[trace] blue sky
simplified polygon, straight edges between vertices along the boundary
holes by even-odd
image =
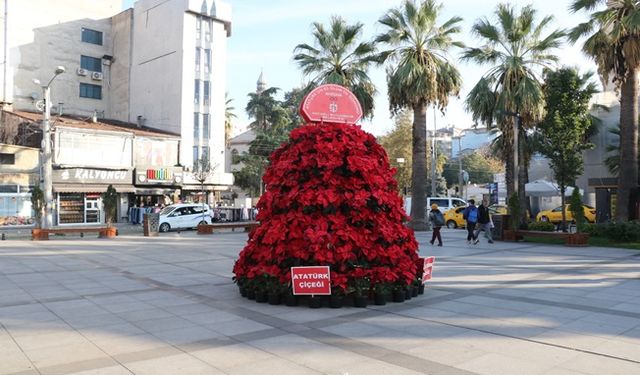
[[[294,46],[301,43],[312,43],[311,32],[311,22],[327,23],[332,15],[338,14],[351,23],[360,22],[364,24],[363,38],[368,40],[385,30],[377,25],[377,21],[387,10],[400,4],[400,0],[325,0],[321,1],[299,0],[226,0],[233,6],[232,35],[228,40],[227,90],[233,99],[238,118],[233,126],[239,131],[250,122],[244,110],[249,92],[254,92],[259,74],[263,70],[268,86],[281,88],[284,92],[307,82],[292,60]],[[454,49],[452,56],[462,74],[464,85],[459,99],[453,99],[444,115],[436,113],[435,124],[439,128],[451,125],[464,128],[472,126],[471,117],[464,111],[463,99],[487,68],[457,61],[460,51]],[[446,0],[440,23],[453,16],[463,17],[461,40],[470,46],[479,42],[470,35],[470,28],[477,19],[484,16],[491,17],[498,0]],[[371,69],[370,75],[378,90],[375,103],[376,109],[373,120],[363,122],[363,129],[380,136],[393,128],[393,122],[390,118],[386,96],[386,81],[383,67]],[[533,3],[541,16],[554,14],[555,21],[548,29],[572,27],[586,18],[583,14],[572,14],[567,10],[572,0],[538,0],[534,1],[512,0],[511,4],[522,6]],[[595,71],[595,65],[581,54],[578,47],[565,45],[558,51],[563,65],[579,66],[582,72]],[[429,109],[427,120],[430,130],[434,125],[434,113]],[[125,0],[123,8],[131,7],[133,0]]]

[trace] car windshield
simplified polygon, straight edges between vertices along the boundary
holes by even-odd
[[[169,206],[164,208],[160,211],[160,215],[167,215],[173,211],[174,209],[174,207]]]

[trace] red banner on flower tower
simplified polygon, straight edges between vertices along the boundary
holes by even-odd
[[[326,84],[318,87],[311,91],[303,100],[301,104],[300,111],[301,116],[308,122],[314,122],[318,123],[323,122],[330,123],[355,124],[363,115],[362,109],[358,100],[354,94],[343,86],[332,84]]]

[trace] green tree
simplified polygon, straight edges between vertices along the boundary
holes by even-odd
[[[106,219],[107,226],[111,227],[113,222],[117,216],[117,210],[118,196],[115,188],[110,184],[109,184],[106,191],[101,194],[102,201],[104,208]]]
[[[607,145],[606,150],[608,154],[606,158],[604,159],[604,163],[611,174],[618,176],[620,172],[620,145],[619,141],[620,133],[620,126],[619,124],[614,128],[608,129],[608,132],[613,135],[617,140]],[[640,164],[640,154],[639,156],[639,166]],[[639,148],[640,146],[640,138],[639,140]]]
[[[491,183],[494,179],[494,174],[504,172],[504,167],[502,162],[491,155],[488,147],[484,147],[476,150],[474,152],[462,154],[462,169],[468,172],[469,176],[469,181],[473,183],[480,184]],[[456,159],[446,164],[444,173],[442,173],[450,186],[458,184],[459,164]]]
[[[236,108],[232,106],[233,99],[228,97],[228,93],[225,93],[225,146],[229,146],[229,142],[231,137],[233,124],[233,119],[237,117],[234,112]]]
[[[411,143],[412,125],[410,112],[406,111],[402,111],[395,116],[395,121],[394,128],[389,132],[383,136],[379,137],[378,141],[387,153],[390,163],[396,167],[397,171],[395,176],[398,183],[399,190],[403,192],[411,187],[411,178],[410,167],[412,158],[411,147]],[[405,159],[399,164],[398,159]]]
[[[329,83],[341,85],[351,90],[358,99],[362,107],[364,116],[369,118],[373,116],[375,88],[368,75],[368,70],[372,63],[378,63],[379,59],[374,44],[367,42],[358,42],[362,35],[363,23],[357,23],[349,26],[344,19],[338,16],[332,16],[328,29],[322,24],[316,22],[312,24],[313,31],[314,45],[304,44],[297,45],[294,50],[295,54],[293,58],[306,76],[312,76],[310,83],[312,87]]]
[[[545,36],[541,35],[554,18],[549,15],[536,22],[537,11],[531,6],[523,7],[518,13],[513,6],[506,4],[499,4],[495,12],[495,21],[483,17],[472,26],[472,33],[482,40],[482,46],[465,49],[463,59],[483,65],[489,65],[489,69],[470,92],[466,99],[466,105],[476,121],[481,121],[490,128],[495,120],[504,138],[502,144],[506,167],[507,195],[511,196],[517,190],[521,207],[526,206],[524,186],[526,182],[526,158],[518,157],[520,175],[516,186],[513,164],[516,134],[522,136],[526,134],[525,130],[530,128],[542,118],[544,111],[544,96],[542,90],[541,75],[543,68],[550,68],[558,59],[551,51],[559,47],[565,32],[556,29]],[[517,150],[522,149],[526,143],[519,141]],[[519,129],[515,131],[518,119],[522,120]],[[524,208],[520,213],[525,214]]]
[[[593,94],[597,92],[595,85],[589,81],[590,75],[579,75],[575,69],[569,68],[563,68],[556,71],[546,71],[544,90],[546,102],[546,114],[544,120],[537,126],[537,133],[539,137],[540,152],[549,159],[549,163],[560,189],[561,201],[561,206],[565,207],[565,192],[567,186],[574,185],[576,178],[582,174],[584,169],[584,163],[582,151],[593,148],[593,144],[585,142],[585,136],[591,125],[591,117],[589,113],[589,102]],[[562,229],[566,232],[566,210],[562,210]]]
[[[638,195],[638,99],[640,95],[638,77],[640,70],[640,2],[632,0],[575,0],[570,9],[575,12],[582,11],[591,12],[589,21],[578,25],[569,33],[569,40],[575,43],[582,37],[586,37],[582,50],[596,62],[598,71],[604,82],[613,81],[620,93],[620,172],[618,178],[616,220],[623,222],[634,218],[635,214],[633,209]],[[605,5],[603,9],[595,10],[601,5]]]
[[[418,2],[406,0],[397,8],[390,9],[378,22],[385,27],[385,31],[376,38],[376,42],[388,45],[391,49],[383,53],[382,57],[394,63],[387,70],[387,82],[390,107],[392,114],[409,107],[413,112],[412,143],[412,201],[410,226],[415,230],[426,230],[428,227],[425,216],[427,169],[427,140],[426,113],[428,105],[435,104],[441,111],[447,107],[449,96],[458,95],[461,85],[461,77],[457,69],[450,62],[449,51],[453,46],[462,47],[462,43],[453,39],[460,31],[461,17],[453,17],[440,25],[436,24],[443,7],[432,0]]]
[[[248,93],[249,99],[245,111],[249,116],[253,117],[255,121],[250,124],[251,129],[259,129],[266,130],[273,122],[272,116],[274,107],[278,106],[278,102],[274,97],[280,89],[275,87],[271,87],[259,93]]]
[[[579,232],[586,222],[585,217],[584,210],[580,193],[580,189],[575,186],[570,198],[569,209],[572,213],[573,219],[576,224],[576,232]],[[565,211],[563,208],[563,224],[565,219]],[[562,206],[564,208],[564,201]]]

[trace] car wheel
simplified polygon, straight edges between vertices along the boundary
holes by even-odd
[[[541,219],[542,222],[547,222],[549,221],[548,217],[544,216],[542,216]]]
[[[169,224],[167,223],[162,223],[159,228],[160,232],[168,232],[171,228]]]
[[[457,227],[455,221],[451,220],[450,219],[447,223],[447,227],[450,229],[455,229]]]
[[[198,225],[206,225],[208,224],[206,220],[203,220],[199,222]]]

